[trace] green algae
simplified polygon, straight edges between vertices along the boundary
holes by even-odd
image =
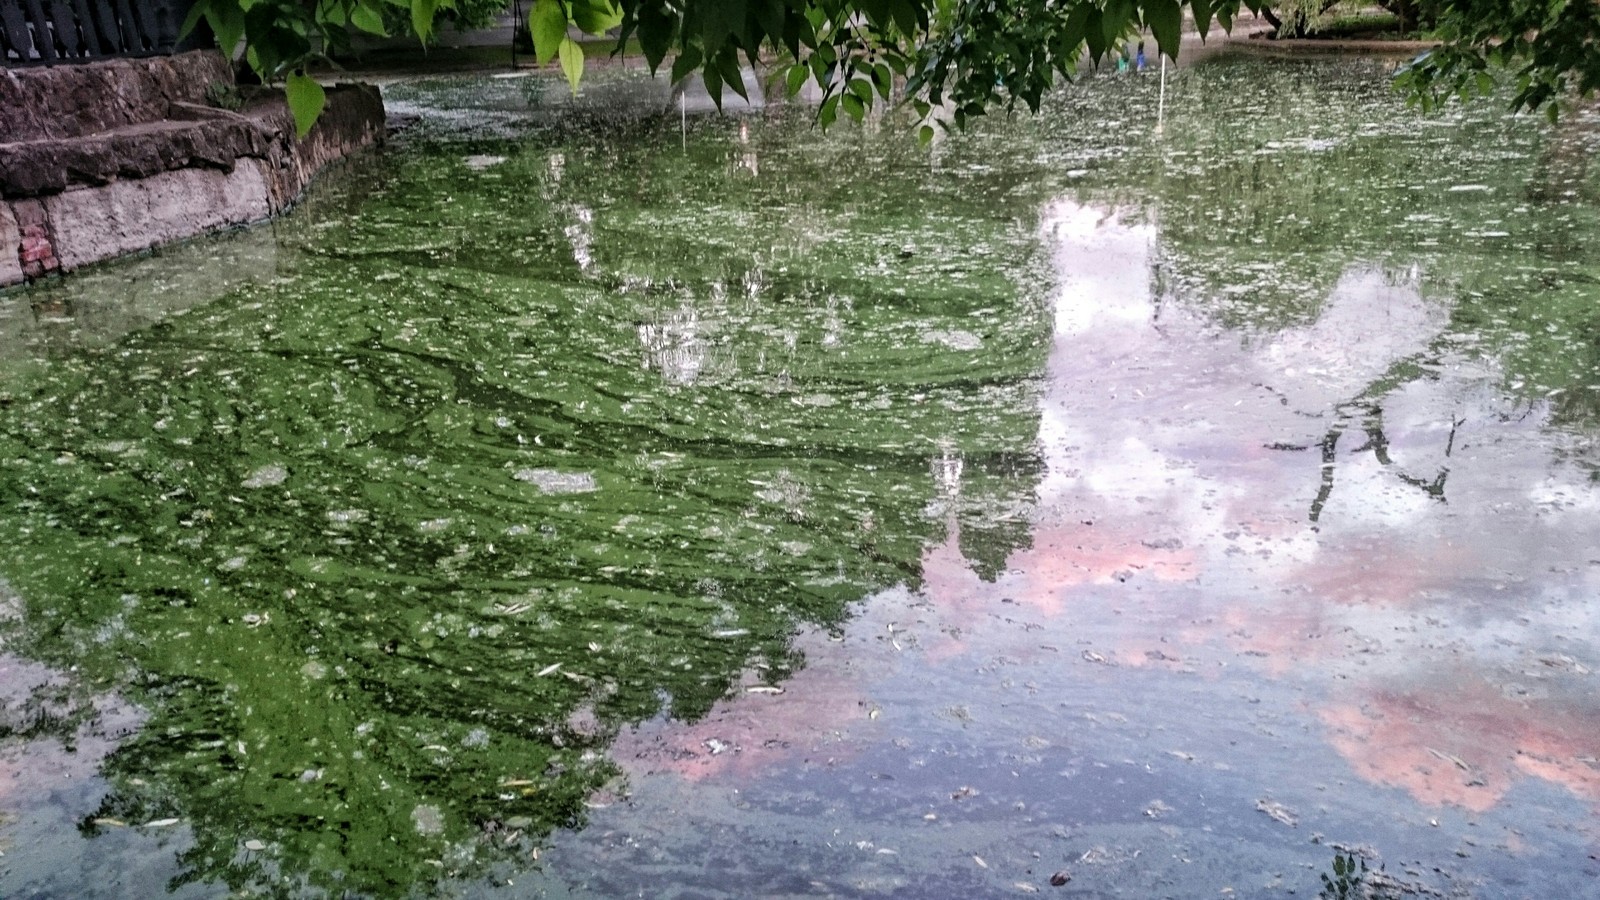
[[[789,148],[796,171],[758,182],[706,164],[727,146],[723,132],[700,134],[690,156],[660,154],[660,129],[646,122],[549,145],[536,139],[499,148],[507,158],[484,174],[464,166],[453,147],[424,146],[376,160],[336,197],[311,204],[282,224],[275,276],[111,345],[53,359],[46,377],[18,379],[0,416],[0,506],[5,507],[3,572],[25,604],[9,646],[136,700],[151,717],[103,766],[112,791],[86,822],[179,819],[191,828],[178,882],[222,880],[232,887],[393,894],[500,859],[524,859],[551,828],[581,825],[585,799],[617,774],[602,752],[619,727],[663,713],[692,721],[752,676],[775,684],[800,663],[788,641],[799,626],[834,623],[870,591],[917,579],[920,550],[944,525],[926,516],[934,444],[980,459],[1029,455],[1048,321],[1037,294],[1018,286],[1014,265],[1032,253],[1028,224],[949,206],[880,203],[834,192],[818,177],[825,163]],[[914,195],[919,174],[880,164],[873,175],[887,195]],[[902,238],[913,226],[919,243],[978,251],[902,260]]]

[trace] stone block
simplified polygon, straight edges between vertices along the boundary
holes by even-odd
[[[18,283],[24,279],[20,259],[21,234],[10,204],[0,200],[0,286]]]
[[[322,167],[383,138],[386,117],[378,89],[361,84],[331,87],[324,115],[304,141],[295,138],[293,121],[281,92],[261,91],[241,113],[216,109],[203,103],[207,84],[232,78],[228,65],[216,52],[195,52],[167,58],[111,61],[16,71],[0,69],[0,120],[7,128],[0,136],[0,202],[7,210],[6,228],[0,230],[0,284],[33,278],[227,227],[265,219],[288,208]]]
[[[44,199],[51,221],[55,223],[55,253],[64,269],[71,270],[93,261],[147,249],[162,243],[183,239],[219,228],[265,219],[272,213],[268,183],[259,160],[241,160],[232,172],[195,168],[164,172],[144,179],[115,181],[102,187],[64,192]]]
[[[71,138],[165,118],[172,102],[204,103],[206,88],[214,81],[233,83],[231,67],[218,51],[212,50],[143,59],[116,59],[66,65],[0,69],[0,120],[7,124],[5,142]]]

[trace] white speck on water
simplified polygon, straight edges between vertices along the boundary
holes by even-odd
[[[449,518],[439,518],[424,521],[419,523],[418,529],[426,533],[432,533],[442,531],[450,526],[452,520]]]
[[[923,343],[937,343],[956,350],[967,351],[976,350],[982,347],[983,343],[981,338],[976,334],[962,330],[939,330],[925,333],[922,337]]]
[[[289,472],[282,464],[272,463],[261,467],[250,473],[242,483],[243,488],[259,488],[280,485],[287,480]]]
[[[423,835],[436,835],[442,833],[444,829],[443,815],[437,807],[430,805],[419,805],[412,811],[412,817],[416,831]]]
[[[1447,192],[1455,193],[1464,192],[1486,192],[1490,190],[1490,186],[1482,184],[1463,184],[1459,185],[1454,185],[1447,188]]]
[[[556,470],[528,468],[519,470],[512,475],[516,480],[532,484],[547,494],[585,493],[597,490],[597,483],[592,473],[584,472],[564,472]]]
[[[464,157],[464,162],[467,167],[475,171],[482,171],[505,162],[507,158],[504,156],[484,154],[476,154]]]

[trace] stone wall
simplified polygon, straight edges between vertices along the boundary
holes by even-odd
[[[0,120],[8,125],[0,143],[0,286],[74,269],[85,264],[221,228],[262,220],[287,210],[321,168],[384,138],[384,109],[376,87],[340,84],[328,90],[328,108],[307,137],[296,140],[292,118],[280,93],[263,91],[236,113],[207,104],[208,89],[233,86],[231,68],[215,51],[198,51],[167,57],[0,71]]]

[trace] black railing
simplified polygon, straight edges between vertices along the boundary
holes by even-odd
[[[212,45],[210,33],[203,26],[180,42],[177,36],[193,0],[0,0],[0,66],[18,66],[82,61],[114,57],[153,56]]]

